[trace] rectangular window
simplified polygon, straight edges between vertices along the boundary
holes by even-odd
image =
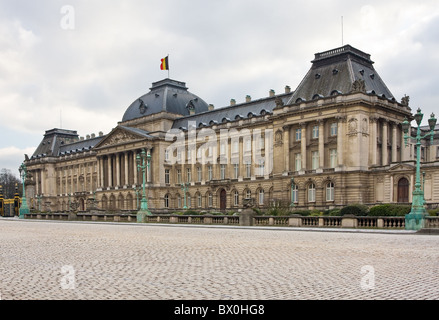
[[[295,132],[295,140],[297,141],[301,141],[302,131],[302,129],[300,128],[298,129],[296,129]]]
[[[319,126],[313,126],[312,131],[312,137],[313,139],[317,139],[319,136]]]
[[[234,164],[234,179],[238,179],[239,173],[239,164]]]
[[[246,177],[249,178],[251,177],[251,163],[252,162],[248,161],[245,163],[246,173]]]
[[[220,169],[220,179],[222,180],[226,179],[226,166],[225,164],[221,164]]]
[[[165,162],[169,162],[169,153],[168,149],[165,149]]]
[[[302,169],[301,160],[301,154],[299,153],[297,154],[295,154],[295,171],[300,171]]]
[[[191,168],[187,168],[187,182],[191,182],[192,181],[191,172]]]
[[[182,183],[181,174],[181,170],[179,169],[177,169],[177,183],[180,184]]]
[[[170,171],[169,169],[165,169],[165,183],[168,184],[170,183]]]
[[[200,182],[202,181],[202,167],[200,166],[201,167],[197,167],[197,181]]]
[[[234,139],[232,143],[232,153],[238,153],[239,151],[239,141],[238,139]]]
[[[335,136],[337,135],[337,131],[338,125],[337,123],[331,123],[330,130],[330,136]]]
[[[265,168],[265,164],[263,159],[259,160],[258,170],[258,174],[259,176],[263,176],[264,174]]]
[[[337,165],[337,149],[330,149],[330,168],[335,168]]]
[[[251,146],[251,139],[249,136],[247,139],[246,137],[245,144],[245,152],[251,152],[252,147]]]
[[[213,179],[213,171],[212,166],[208,166],[208,179],[209,181]]]
[[[317,151],[313,151],[312,154],[312,170],[316,170],[319,166],[319,152]]]

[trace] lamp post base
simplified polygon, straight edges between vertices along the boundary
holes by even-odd
[[[408,230],[419,230],[425,227],[425,214],[421,213],[410,213],[405,215],[405,229]]]
[[[23,208],[23,207],[19,209],[19,219],[24,219],[26,214],[29,214],[30,212],[29,208],[25,207],[27,208]]]
[[[140,223],[144,223],[146,219],[144,218],[148,215],[151,215],[151,212],[148,210],[142,210],[142,209],[137,212],[137,222]]]

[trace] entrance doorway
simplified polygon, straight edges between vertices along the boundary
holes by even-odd
[[[398,182],[398,189],[397,202],[402,203],[408,203],[409,201],[409,181],[405,178],[401,178]]]
[[[227,197],[226,192],[223,188],[220,192],[220,210],[226,210]]]

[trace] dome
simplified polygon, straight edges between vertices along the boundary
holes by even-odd
[[[153,83],[148,93],[138,98],[129,106],[124,114],[122,121],[123,122],[143,117],[149,115],[161,112],[168,112],[184,116],[189,115],[191,109],[198,113],[208,111],[208,104],[197,96],[189,92],[184,82],[182,82],[170,79],[165,79],[160,81]]]

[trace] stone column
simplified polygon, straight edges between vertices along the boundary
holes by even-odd
[[[345,137],[344,130],[344,122],[345,124],[347,119],[346,116],[340,116],[338,117],[337,118],[338,122],[337,131],[337,156],[338,166],[340,166],[344,165],[344,141]]]
[[[125,151],[124,154],[124,185],[126,185],[126,187],[129,183],[129,175],[128,170],[129,167],[128,152]]]
[[[384,119],[382,125],[382,165],[388,165],[388,151],[387,147],[388,143],[388,124],[386,119]]]
[[[392,163],[394,163],[398,161],[397,158],[397,131],[398,127],[397,123],[393,122],[392,123],[392,159]]]
[[[290,134],[290,130],[291,126],[288,125],[283,127],[283,132],[284,136],[283,140],[284,152],[284,162],[285,160],[284,166],[284,170],[285,172],[289,172],[290,170],[290,144],[289,140]]]
[[[300,123],[301,131],[301,160],[302,170],[307,170],[307,155],[306,146],[307,142],[306,135],[306,123]]]
[[[120,155],[118,152],[116,155],[115,153],[116,165],[116,186],[119,187],[121,186],[120,179],[121,175],[120,164]]]
[[[319,168],[323,169],[324,167],[324,120],[320,119],[319,121],[318,119],[319,129],[318,143],[319,145],[318,149],[319,153]]]
[[[107,160],[108,158],[108,187],[112,187],[113,186],[112,179],[113,178],[112,175],[112,155],[108,155]]]
[[[133,175],[134,179],[133,183],[136,185],[138,184],[137,171],[138,173],[137,168],[137,164],[136,160],[137,152],[135,151],[133,151]]]
[[[377,126],[378,118],[376,117],[370,117],[369,121],[371,126],[370,131],[370,151],[371,157],[370,162],[372,166],[378,164],[378,163],[377,154],[378,156],[377,147],[377,132],[378,128]]]
[[[152,159],[151,149],[147,149],[146,151],[148,156],[149,153],[151,155],[151,159],[150,166],[147,166],[146,172],[147,178],[146,176],[146,181],[147,183],[151,183],[151,173]],[[191,168],[191,175],[195,174],[193,172]],[[145,158],[145,165],[147,165],[147,161]],[[192,175],[192,179],[193,179],[193,177]]]

